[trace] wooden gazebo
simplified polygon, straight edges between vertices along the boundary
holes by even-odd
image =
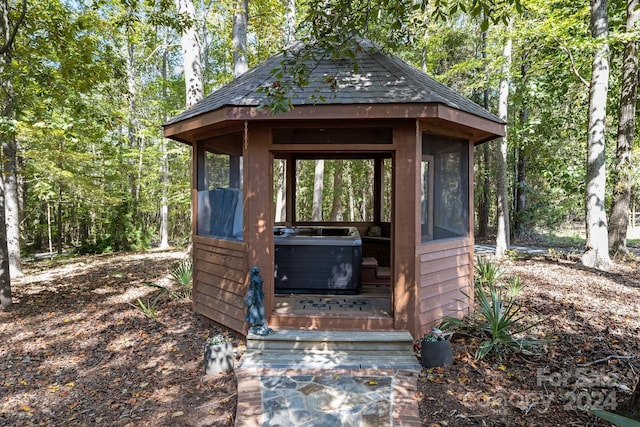
[[[193,259],[194,275],[193,305],[196,312],[241,333],[246,333],[244,297],[248,290],[250,267],[258,266],[264,279],[265,309],[269,326],[280,329],[365,330],[409,330],[414,337],[447,315],[460,316],[467,313],[472,302],[462,294],[472,295],[474,249],[473,228],[473,146],[504,135],[505,124],[497,117],[398,58],[383,53],[370,42],[360,40],[355,59],[343,62],[317,55],[310,66],[310,85],[292,93],[293,110],[275,115],[262,107],[267,101],[265,92],[256,89],[273,85],[275,78],[270,71],[279,66],[285,55],[275,56],[208,96],[198,104],[164,124],[165,136],[192,146]],[[307,279],[292,272],[285,276],[279,269],[300,267],[302,261],[291,261],[282,249],[278,268],[276,262],[280,234],[318,227],[339,226],[358,236],[361,243],[356,264],[348,267],[349,279],[357,285],[353,293],[359,294],[360,286],[381,276],[381,284],[369,283],[386,295],[388,308],[385,312],[343,311],[336,313],[283,311],[277,309],[278,288],[287,278],[292,285]],[[296,163],[316,159],[367,159],[374,175],[373,212],[365,221],[318,224],[296,216]],[[274,163],[286,170],[285,215],[275,223]],[[320,276],[326,257],[311,251],[303,270],[307,278]],[[327,76],[336,77],[332,88],[327,85]],[[321,292],[333,296],[331,288]]]

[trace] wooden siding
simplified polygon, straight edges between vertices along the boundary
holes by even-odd
[[[472,292],[473,254],[473,239],[460,239],[444,242],[438,242],[418,247],[417,259],[420,264],[420,274],[417,309],[420,322],[420,331],[425,331],[438,324],[443,316],[450,316],[461,317],[469,312],[471,301],[464,293],[468,295]]]
[[[245,334],[244,312],[245,314],[244,300],[248,284],[247,244],[194,236],[194,282],[193,301],[194,311],[230,328],[242,334]]]

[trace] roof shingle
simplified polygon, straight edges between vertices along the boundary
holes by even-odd
[[[311,105],[362,104],[401,104],[405,103],[440,104],[499,123],[503,121],[472,101],[454,91],[396,56],[386,54],[368,40],[361,40],[353,60],[334,60],[323,56],[319,60],[309,59],[306,65],[311,71],[308,85],[304,87],[297,87],[289,94],[293,106]],[[257,107],[268,103],[267,94],[256,91],[263,86],[269,86],[277,79],[271,74],[272,70],[279,67],[289,51],[283,53],[273,56],[228,84],[215,91],[191,108],[169,120],[165,125],[169,125],[226,107]],[[325,81],[328,76],[336,76],[336,86],[333,90]],[[290,52],[302,49],[301,43],[291,47]],[[354,62],[357,63],[357,72],[354,72]]]

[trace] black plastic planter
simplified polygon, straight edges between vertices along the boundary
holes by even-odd
[[[440,341],[428,342],[421,342],[421,363],[423,367],[429,368],[433,367],[450,366],[453,364],[453,358],[449,339]]]

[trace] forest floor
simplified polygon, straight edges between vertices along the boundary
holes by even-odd
[[[518,275],[525,287],[516,298],[524,324],[541,322],[528,332],[529,337],[545,340],[532,354],[514,353],[506,355],[500,360],[493,356],[477,362],[473,356],[478,346],[478,340],[470,336],[454,335],[452,342],[455,363],[451,367],[423,369],[419,381],[420,412],[424,426],[577,426],[610,425],[589,413],[589,407],[611,411],[630,397],[640,377],[640,265],[638,258],[620,261],[608,273],[584,268],[578,263],[579,256],[551,249],[548,254],[531,256],[522,253],[512,254],[512,259],[499,262],[505,271],[502,282],[510,282]]]
[[[179,252],[154,252],[40,260],[27,263],[24,277],[13,281],[14,305],[9,311],[0,311],[0,425],[209,426],[233,426],[237,398],[235,375],[205,376],[202,361],[204,340],[221,332],[233,340],[239,358],[244,349],[244,341],[192,314],[189,300],[178,300],[165,296],[159,301],[156,321],[134,306],[138,298],[145,303],[157,292],[147,282],[171,287],[168,273],[172,264],[184,255]],[[510,354],[499,360],[474,361],[473,356],[478,341],[466,336],[453,336],[454,366],[422,370],[418,384],[418,398],[423,426],[485,426],[602,425],[584,409],[588,405],[611,409],[630,395],[640,374],[640,273],[638,259],[618,263],[608,274],[582,268],[571,255],[552,251],[545,255],[527,256],[520,253],[501,263],[508,279],[519,275],[525,286],[517,298],[528,321],[540,322],[530,334],[549,341],[535,355]]]

